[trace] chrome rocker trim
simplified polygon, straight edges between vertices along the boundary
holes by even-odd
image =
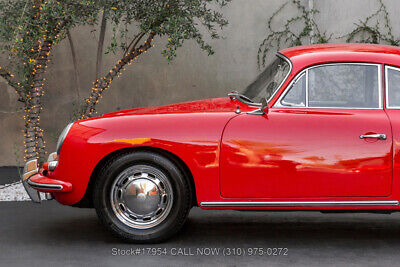
[[[63,190],[63,186],[62,185],[48,184],[37,183],[32,181],[29,179],[28,178],[27,182],[32,188],[37,189],[51,190],[58,191]]]
[[[212,202],[201,202],[200,205],[202,207],[327,207],[366,206],[398,206],[400,201],[384,200],[377,200],[375,201],[234,201]]]

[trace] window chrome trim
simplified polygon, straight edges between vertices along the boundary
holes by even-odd
[[[289,65],[289,70],[288,72],[273,94],[270,97],[267,101],[268,104],[275,96],[280,90],[285,82],[286,82],[293,69],[293,65],[289,58],[288,58],[284,55],[278,52],[277,54],[276,52],[276,56],[286,61]],[[261,103],[245,103],[252,106],[260,107],[261,105]]]
[[[286,81],[291,73],[292,73],[293,67],[293,65],[289,58],[288,58],[284,55],[280,53],[278,53],[275,55],[285,60],[289,65],[289,70],[285,77],[279,85],[278,87],[272,95],[267,101],[268,104],[275,96],[280,90],[283,85]]]
[[[388,109],[392,109],[397,110],[395,109],[400,109],[400,106],[389,106],[389,100],[388,93],[389,89],[388,76],[388,69],[391,69],[400,72],[400,68],[389,65],[385,65],[385,108]]]
[[[350,109],[363,110],[383,110],[382,85],[382,65],[378,63],[368,63],[346,62],[339,62],[337,63],[325,63],[311,66],[302,70],[296,75],[285,89],[285,90],[280,96],[272,108],[286,108],[293,109],[291,108],[302,109],[341,109],[346,110]],[[361,65],[378,66],[378,88],[379,108],[371,108],[349,107],[309,107],[308,102],[308,90],[309,92],[308,83],[308,70],[319,67],[324,66],[333,66],[336,65]],[[306,71],[306,97],[307,95],[306,102],[306,107],[296,107],[294,106],[290,107],[282,105],[281,102],[290,89],[291,87],[298,77],[300,77]],[[386,79],[386,74],[385,77]]]
[[[362,206],[398,206],[400,201],[394,200],[374,200],[372,201],[228,201],[206,202],[201,202],[200,205],[202,207],[339,207]]]
[[[306,107],[310,106],[309,105],[309,98],[308,100],[309,93],[308,89],[309,83],[309,77],[308,70],[307,68],[305,73],[306,77],[306,87],[305,98],[306,96],[305,103]]]
[[[308,98],[307,100],[308,94],[308,89],[307,91],[308,85],[308,70],[306,69],[304,70],[303,70],[292,79],[292,80],[285,90],[274,105],[274,107],[293,108],[307,108],[308,104]],[[300,81],[303,75],[306,75],[306,95],[305,106],[299,107],[301,106],[289,106],[282,104],[283,98],[285,98],[294,84],[295,82]]]

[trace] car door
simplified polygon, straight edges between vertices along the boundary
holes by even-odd
[[[225,128],[221,144],[220,173],[221,196],[229,198],[274,198],[354,197],[387,196],[391,194],[392,172],[392,137],[390,121],[382,107],[381,65],[373,64],[362,64],[341,63],[315,66],[300,72],[266,115],[242,114],[229,121]]]
[[[393,173],[393,177],[400,177],[400,68],[392,66],[385,66],[385,80],[386,112],[391,122],[393,138],[394,160]],[[399,188],[394,184],[394,188]]]

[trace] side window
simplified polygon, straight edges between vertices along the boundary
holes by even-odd
[[[379,108],[379,83],[378,79],[379,75],[379,69],[377,65],[353,64],[338,64],[334,65],[327,65],[309,69],[308,94],[309,98],[308,107],[357,108]]]
[[[386,103],[387,107],[394,108],[400,108],[400,69],[395,68],[391,67],[386,67],[386,77],[387,81],[386,85],[387,91],[387,101]]]
[[[306,74],[304,73],[299,77],[291,87],[288,92],[284,97],[281,102],[282,107],[283,106],[294,107],[305,107],[306,105]]]

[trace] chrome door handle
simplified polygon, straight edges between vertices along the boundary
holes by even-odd
[[[371,138],[377,138],[381,140],[386,140],[387,138],[385,134],[370,134],[368,135],[360,135],[360,139]]]

